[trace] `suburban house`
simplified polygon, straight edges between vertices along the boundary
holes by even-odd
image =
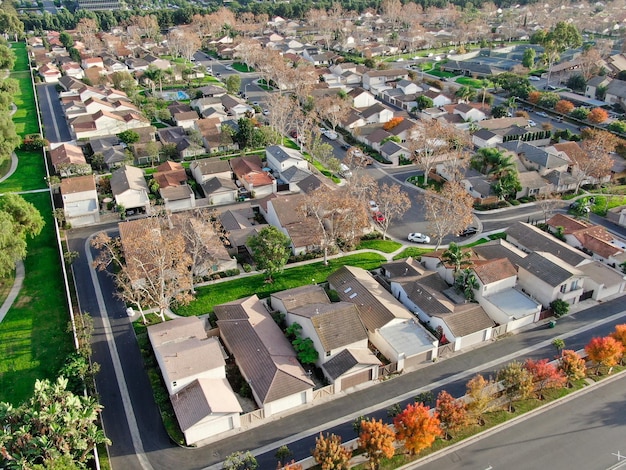
[[[148,327],[148,335],[168,391],[178,421],[188,446],[240,427],[240,415],[242,409],[226,377],[224,353],[217,337],[207,337],[206,321],[196,317],[187,317],[157,324]]]
[[[302,170],[308,171],[308,162],[298,150],[288,148],[281,145],[273,145],[266,147],[266,158],[267,166],[281,175],[285,170],[294,166]]]
[[[592,224],[583,220],[574,218],[564,214],[556,214],[547,221],[549,231],[562,237],[567,244],[579,249],[589,255],[594,259],[615,267],[626,261],[626,241],[617,238],[606,230],[604,227]]]
[[[348,95],[353,101],[353,107],[359,109],[368,108],[378,103],[378,102],[374,95],[360,87],[356,87],[349,92]],[[338,64],[337,67],[344,65],[342,64]]]
[[[66,177],[74,175],[83,175],[91,173],[92,169],[87,163],[81,147],[68,143],[64,143],[52,148],[53,144],[50,145],[51,149],[49,151],[50,161],[56,173],[63,177]]]
[[[101,159],[103,164],[108,170],[112,170],[121,166],[129,158],[129,154],[127,154],[127,145],[119,140],[118,136],[110,136],[106,137],[102,137],[89,139],[89,146],[92,152],[92,156],[101,155]]]
[[[170,127],[157,130],[158,138],[162,145],[175,146],[178,156],[182,160],[189,159],[206,153],[204,148],[193,141],[187,134],[184,128],[180,126]]]
[[[584,282],[586,277],[582,271],[568,264],[558,257],[550,253],[544,252],[533,252],[521,260],[518,266],[518,277],[519,287],[543,304],[544,308],[548,308],[552,301],[559,299],[571,304],[576,304],[583,293]]]
[[[256,198],[261,198],[267,196],[276,192],[276,181],[272,175],[262,167],[262,163],[260,157],[253,155],[248,156],[238,157],[230,159],[230,164],[237,180],[240,184],[243,187]]]
[[[377,89],[385,85],[389,82],[400,80],[406,80],[408,77],[408,71],[404,69],[390,69],[386,70],[370,70],[364,73],[362,77],[364,90]]]
[[[53,63],[49,63],[44,65],[39,68],[38,72],[41,78],[47,83],[57,83],[62,76],[61,71]]]
[[[401,159],[407,159],[410,153],[408,149],[402,145],[397,143],[392,140],[389,140],[381,146],[379,150],[380,154],[394,166],[399,166]]]
[[[233,255],[240,254],[250,254],[246,245],[250,237],[256,235],[264,228],[268,226],[267,224],[259,224],[255,217],[255,213],[249,205],[236,210],[226,210],[219,215],[219,220],[227,234],[229,247],[229,254]]]
[[[92,224],[100,222],[99,210],[100,210],[95,180],[94,175],[87,175],[70,178],[61,179],[60,189],[63,205],[64,214],[66,222],[74,227]]]
[[[127,130],[135,129],[149,126],[150,122],[142,115],[136,112],[122,111],[124,112],[113,112],[101,110],[93,114],[88,114],[75,117],[69,121],[70,131],[75,139],[80,139],[101,136],[107,136],[121,133]]]
[[[348,266],[344,266],[328,277],[329,286],[338,292],[340,300],[353,303],[357,306],[361,320],[367,331],[369,341],[391,362],[397,364],[397,370],[411,369],[425,362],[429,362],[437,357],[438,340],[422,327],[414,316],[374,279],[371,274],[360,268]]]
[[[626,227],[626,206],[620,206],[613,208],[609,209],[607,213],[607,219],[612,222],[622,227]]]
[[[262,301],[255,295],[253,296],[213,307],[221,337],[227,349],[232,355],[242,375],[250,386],[254,400],[262,410],[265,418],[288,411],[312,401],[314,384],[298,361],[296,353],[278,325],[274,321]]]
[[[284,313],[288,326],[296,323],[301,326],[301,336],[312,340],[318,355],[317,365],[322,368],[327,378],[334,386],[334,394],[351,387],[374,380],[378,377],[378,367],[382,364],[368,348],[368,337],[357,310],[355,304],[347,302],[337,302],[331,303],[323,288],[318,285],[308,285],[272,294],[271,299],[272,308]]]
[[[209,198],[209,205],[218,205],[236,202],[238,198],[238,188],[233,180],[233,173],[228,161],[217,158],[210,158],[195,161],[190,164],[190,170],[195,181],[201,186],[206,198]]]
[[[192,209],[196,206],[195,196],[193,191],[187,183],[187,176],[186,171],[182,165],[177,162],[167,161],[157,167],[157,172],[153,174],[153,179],[158,183],[160,195],[164,202],[165,206],[168,211],[172,211]]]
[[[321,229],[313,219],[305,216],[299,209],[305,197],[303,194],[291,194],[282,196],[275,195],[264,200],[260,207],[260,211],[269,224],[277,228],[291,239],[291,252],[295,255],[316,251],[320,249],[322,236]]]
[[[145,213],[150,213],[149,189],[145,179],[143,170],[140,168],[124,165],[113,172],[110,180],[111,188],[117,206],[123,207],[125,211],[138,210]]]
[[[481,306],[475,303],[467,303],[464,296],[457,293],[434,271],[425,272],[413,266],[412,261],[406,260],[387,264],[381,267],[388,276],[387,280],[390,285],[392,294],[406,307],[418,317],[423,324],[427,324],[431,329],[439,332],[439,345],[451,344],[453,352],[491,339],[492,329],[495,324],[484,311]],[[403,266],[405,271],[400,272]]]

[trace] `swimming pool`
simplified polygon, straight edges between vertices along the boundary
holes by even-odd
[[[161,98],[162,98],[168,101],[182,100],[186,100],[190,98],[188,94],[186,92],[178,90],[179,91],[164,91],[160,93]]]

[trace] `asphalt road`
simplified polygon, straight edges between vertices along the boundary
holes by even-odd
[[[580,395],[531,418],[520,421],[515,425],[499,431],[472,444],[426,464],[411,466],[425,470],[465,470],[469,469],[518,470],[537,469],[568,470],[573,469],[604,470],[618,464],[618,451],[621,456],[621,468],[626,468],[626,415],[623,411],[626,400],[626,375],[619,379],[593,388],[588,394]]]
[[[45,137],[52,143],[68,142],[72,140],[68,125],[64,117],[64,113],[60,102],[58,93],[55,84],[38,84],[36,87],[43,124]]]
[[[92,273],[84,242],[94,228],[72,230],[69,234],[69,247],[81,255],[73,265],[81,310],[90,312],[95,319],[94,360],[103,366],[97,378],[98,393],[104,406],[103,417],[105,431],[113,442],[109,449],[113,469],[198,469],[217,463],[236,450],[257,449],[260,468],[275,468],[274,450],[285,441],[298,459],[308,456],[316,434],[324,429],[342,435],[346,441],[354,437],[351,422],[358,414],[386,417],[386,409],[397,401],[407,401],[423,390],[430,389],[436,392],[443,387],[453,394],[462,395],[466,380],[477,372],[493,373],[499,363],[507,362],[513,357],[550,357],[555,353],[549,342],[556,336],[565,337],[567,348],[582,348],[591,336],[604,335],[613,329],[614,324],[624,322],[625,315],[623,299],[601,304],[590,311],[577,313],[560,320],[555,330],[539,326],[527,332],[494,342],[485,347],[443,360],[438,363],[351,394],[239,434],[214,444],[198,449],[182,449],[172,444],[166,434],[153,398],[149,382],[124,305],[114,298],[111,278],[102,273]],[[596,325],[589,331],[580,332],[571,337],[563,336],[581,327],[587,328],[589,323],[604,319],[619,312],[621,316],[605,325]],[[100,288],[94,290],[92,275]]]

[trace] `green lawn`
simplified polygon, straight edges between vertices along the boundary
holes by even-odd
[[[195,316],[213,312],[213,306],[256,294],[261,298],[267,297],[272,293],[312,283],[320,283],[326,281],[327,277],[342,266],[347,265],[359,267],[369,270],[377,267],[386,260],[380,255],[373,253],[363,253],[330,260],[326,266],[319,262],[287,269],[275,276],[275,280],[272,284],[265,283],[265,276],[261,274],[237,279],[199,288],[195,301],[188,305],[176,308],[175,312],[180,315],[187,316]]]
[[[56,245],[49,195],[45,193],[23,195],[27,201],[33,203],[45,219],[46,225],[41,234],[28,242],[28,254],[24,262],[26,274],[22,289],[14,305],[0,325],[0,400],[18,404],[31,395],[35,380],[45,378],[54,378],[66,356],[73,350],[71,335],[66,330],[68,319],[67,307],[61,280],[60,261]]]
[[[16,172],[4,182],[0,183],[0,193],[22,191],[37,189],[41,189],[46,187],[45,176],[44,158],[41,152],[22,151],[16,150],[16,154],[18,157],[18,168]]]
[[[34,95],[29,72],[12,72],[10,76],[19,82],[19,91],[14,97],[14,102],[18,108],[13,117],[17,133],[22,136],[39,132]]]
[[[368,249],[377,250],[386,253],[391,253],[395,251],[400,248],[402,244],[398,242],[390,240],[375,239],[373,240],[362,240],[356,249]]]
[[[408,258],[409,256],[415,258],[419,259],[423,254],[428,253],[435,250],[429,248],[415,247],[408,247],[393,257],[394,260],[398,260]]]
[[[242,73],[249,72],[254,72],[254,68],[250,68],[246,65],[242,63],[238,62],[233,62],[232,67],[239,72],[244,72]]]
[[[26,43],[22,42],[17,43],[13,42],[9,44],[11,45],[11,49],[15,52],[16,58],[15,64],[13,70],[17,72],[20,71],[29,71],[29,66],[28,57],[26,49]]]
[[[483,85],[482,80],[475,79],[470,77],[460,77],[456,79],[457,83],[475,88],[480,89],[481,89]],[[489,81],[488,87],[492,87],[494,85],[490,82]]]
[[[441,71],[437,69],[433,69],[429,71],[427,71],[428,74],[436,76],[442,78],[450,78],[455,76],[456,75],[450,72]]]

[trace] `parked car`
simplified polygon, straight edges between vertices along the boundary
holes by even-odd
[[[330,130],[326,130],[326,131],[324,134],[327,138],[331,140],[335,140],[338,138],[338,134],[335,132]]]
[[[409,241],[417,243],[426,243],[424,244],[430,243],[430,237],[426,235],[419,233],[409,233],[408,237],[407,237]]]
[[[385,218],[383,214],[379,211],[377,212],[375,212],[372,217],[376,222],[381,223],[385,221]]]
[[[343,178],[347,179],[351,177],[353,175],[352,174],[348,166],[342,163],[341,162],[340,167],[339,175]]]
[[[346,150],[350,149],[351,146],[349,144],[345,143],[341,144],[341,146],[342,150]]]
[[[535,127],[536,125],[536,123],[532,120],[528,120],[528,125],[531,127]]]
[[[463,230],[459,235],[459,236],[464,237],[470,236],[476,234],[477,232],[477,228],[472,226],[470,226]]]
[[[548,114],[542,111],[540,111],[536,112],[537,115],[542,117],[547,118],[549,117]]]
[[[264,109],[263,111],[263,115],[266,116],[267,116],[271,113],[270,112],[268,109]]]
[[[379,207],[375,201],[371,200],[370,199],[369,204],[370,211],[375,212],[379,212]]]
[[[539,77],[532,75],[527,78],[531,81],[540,81],[540,77]]]

